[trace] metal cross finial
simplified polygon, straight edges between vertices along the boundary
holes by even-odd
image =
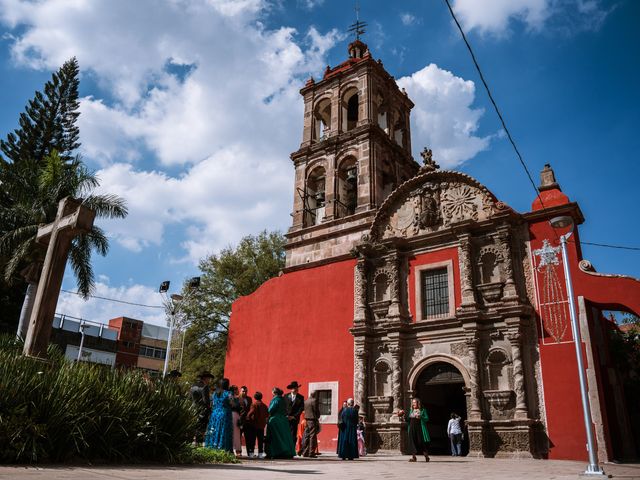
[[[359,19],[359,13],[360,9],[358,0],[356,0],[354,9],[356,13],[356,22],[351,25],[347,31],[355,35],[355,40],[359,40],[361,35],[365,33],[365,28],[368,24],[365,22],[361,22]]]

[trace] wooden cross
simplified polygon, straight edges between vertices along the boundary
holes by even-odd
[[[36,241],[43,245],[47,245],[47,251],[37,290],[34,306],[30,317],[29,326],[24,347],[24,354],[33,357],[46,358],[47,348],[50,338],[54,316],[61,287],[69,251],[73,238],[80,234],[89,232],[92,228],[95,216],[95,212],[71,197],[66,197],[59,202],[57,214],[53,223],[42,226],[38,229]]]

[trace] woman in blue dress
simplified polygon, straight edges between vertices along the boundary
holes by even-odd
[[[358,412],[354,407],[354,400],[351,398],[347,400],[347,407],[343,409],[341,414],[342,424],[343,425],[338,445],[338,456],[343,460],[352,460],[359,457],[357,435],[357,427],[359,419]]]
[[[228,379],[221,379],[218,383],[212,397],[212,411],[205,437],[205,447],[233,452],[232,438],[233,432],[232,414]]]

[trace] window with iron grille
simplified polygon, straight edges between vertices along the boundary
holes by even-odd
[[[317,390],[316,393],[316,397],[318,401],[319,411],[320,415],[331,415],[332,391],[330,390]]]
[[[429,318],[445,316],[449,315],[449,299],[448,270],[445,266],[444,268],[431,269],[422,271],[422,308],[423,318]]]

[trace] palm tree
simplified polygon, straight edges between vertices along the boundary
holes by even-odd
[[[0,163],[0,183],[4,195],[12,200],[6,204],[0,202],[0,221],[4,227],[0,240],[0,254],[6,261],[3,273],[4,280],[10,284],[19,273],[27,279],[28,285],[19,321],[18,336],[24,339],[37,287],[37,282],[44,258],[45,250],[35,243],[39,226],[52,222],[55,218],[59,201],[68,196],[78,199],[86,206],[96,212],[97,218],[124,218],[128,213],[124,200],[115,195],[93,193],[99,185],[98,177],[87,169],[78,157],[66,161],[54,150],[41,161],[24,161],[13,163]],[[69,253],[69,260],[77,281],[78,291],[85,298],[90,295],[95,286],[95,280],[91,262],[91,255],[94,250],[103,256],[108,253],[109,243],[102,229],[94,225],[91,231],[74,238]]]

